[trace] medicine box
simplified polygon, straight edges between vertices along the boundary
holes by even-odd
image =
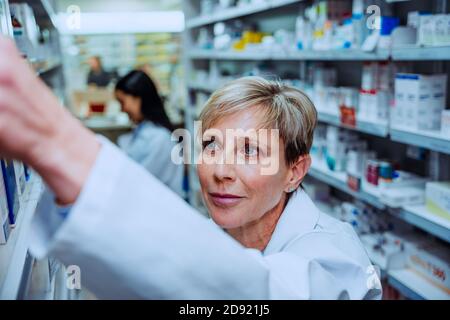
[[[10,225],[8,215],[8,211],[7,198],[3,174],[1,169],[0,171],[0,244],[5,244],[7,241],[9,236],[10,230]]]
[[[13,161],[3,160],[1,163],[4,179],[6,192],[7,196],[8,210],[9,223],[13,226],[16,224],[17,217],[19,212],[20,206],[18,191],[16,181],[14,166]]]
[[[431,15],[420,15],[419,17],[418,34],[418,45],[428,46],[432,46],[433,44],[434,39],[433,35],[434,25],[434,16],[430,14]]]
[[[429,212],[445,219],[450,220],[450,182],[430,182],[426,184],[426,206]]]
[[[441,126],[442,111],[445,107],[447,76],[446,74],[427,75],[402,73],[396,75],[395,88],[396,110],[398,117],[403,116],[404,120],[402,125],[413,130],[440,130]]]
[[[434,245],[423,248],[412,248],[407,260],[407,266],[421,275],[431,283],[448,294],[450,294],[450,256],[447,248],[439,245]]]
[[[420,17],[426,15],[431,15],[431,13],[426,11],[409,11],[407,17],[407,26],[412,27],[418,29],[420,25]]]
[[[450,45],[450,14],[437,14],[433,16],[433,45],[436,46],[445,46]]]
[[[390,188],[382,190],[380,196],[381,201],[387,205],[393,208],[397,208],[402,206],[417,205],[423,205],[425,198],[425,193],[423,189],[419,187],[401,187],[399,188]]]
[[[446,138],[450,139],[450,110],[444,110],[442,111],[441,124],[441,134]]]

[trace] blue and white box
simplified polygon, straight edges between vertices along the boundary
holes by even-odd
[[[8,215],[10,224],[13,226],[16,224],[18,213],[19,213],[20,205],[18,190],[16,181],[15,172],[13,161],[3,160],[1,162],[1,166],[3,173],[7,197],[8,209]]]
[[[0,245],[2,244],[6,244],[7,241],[9,236],[10,230],[10,226],[8,214],[9,213],[7,201],[7,197],[3,174],[1,169],[0,171]]]

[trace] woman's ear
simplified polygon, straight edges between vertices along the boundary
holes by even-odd
[[[285,192],[290,193],[298,189],[299,186],[303,180],[309,169],[311,165],[311,158],[309,154],[305,155],[299,157],[296,162],[291,165],[289,172],[288,179],[286,187]]]

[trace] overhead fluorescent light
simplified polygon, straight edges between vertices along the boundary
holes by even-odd
[[[184,20],[184,13],[180,11],[129,12],[96,13],[92,12],[83,13],[75,9],[68,13],[59,13],[56,15],[57,27],[61,34],[87,35],[88,34],[121,34],[167,32],[174,33],[183,32],[185,23]]]

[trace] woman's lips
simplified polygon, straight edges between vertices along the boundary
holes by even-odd
[[[228,207],[236,205],[245,197],[243,197],[231,194],[210,193],[209,194],[211,199],[213,203],[217,206],[224,207]]]

